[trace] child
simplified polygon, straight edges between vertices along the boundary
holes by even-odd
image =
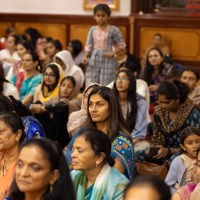
[[[192,172],[196,161],[197,153],[197,149],[199,148],[200,144],[200,130],[194,127],[187,127],[181,132],[180,137],[180,143],[181,149],[183,153],[175,158],[172,162],[167,176],[165,180],[166,184],[170,186],[171,188],[171,192],[174,193],[180,187],[192,182]]]
[[[178,190],[174,194],[172,197],[172,200],[199,200],[200,194],[200,149],[198,149],[197,152],[197,159],[195,163],[195,166],[193,172],[192,177],[194,177],[194,183],[190,183],[182,187]]]
[[[115,75],[116,67],[113,48],[116,48],[115,52],[125,49],[126,45],[122,37],[122,34],[118,28],[114,26],[109,25],[108,22],[111,12],[110,7],[106,4],[98,4],[94,9],[94,17],[98,25],[91,27],[89,31],[85,49],[85,54],[82,61],[84,65],[88,63],[86,70],[86,87],[90,82],[94,82],[106,85],[115,79]],[[89,58],[89,63],[87,62]]]

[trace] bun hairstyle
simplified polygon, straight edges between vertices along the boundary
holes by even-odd
[[[168,100],[173,100],[179,99],[180,104],[185,102],[187,98],[189,93],[189,89],[187,85],[186,84],[181,82],[177,80],[173,80],[175,81],[166,81],[160,84],[160,85],[157,92],[159,96],[160,95],[164,95]]]
[[[88,129],[86,130],[85,130],[78,135],[78,137],[84,137],[86,142],[89,142],[93,151],[94,151],[95,155],[100,155],[100,153],[104,153],[105,157],[104,162],[110,164],[108,165],[113,166],[115,162],[113,158],[111,156],[111,143],[107,135],[101,131],[97,129]]]

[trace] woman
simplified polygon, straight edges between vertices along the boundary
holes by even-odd
[[[189,126],[193,126],[200,129],[200,113],[194,106],[193,102],[188,98],[188,94],[189,90],[187,86],[183,83],[174,80],[173,82],[168,82],[161,83],[158,89],[158,95],[159,105],[155,109],[153,125],[153,132],[152,145],[157,146],[159,150],[157,155],[153,158],[157,159],[165,159],[169,158],[180,150],[179,145],[180,147],[180,134],[182,130]]]
[[[7,80],[0,74],[0,94],[7,96],[11,95],[15,97],[17,99],[19,99],[19,93],[16,87],[11,83]]]
[[[45,105],[50,105],[50,104],[58,102],[59,91],[60,83],[63,77],[63,71],[60,65],[56,63],[50,63],[46,65],[43,72],[43,79],[41,85],[38,86],[34,95],[34,103],[40,103],[38,104],[33,104],[31,105],[31,109],[33,112],[34,113],[44,113],[45,111]]]
[[[20,90],[20,99],[24,105],[29,106],[33,101],[34,94],[37,86],[39,85],[42,80],[42,74],[40,73],[38,63],[39,65],[39,60],[38,55],[34,52],[26,52],[22,57],[22,67],[24,70],[24,78],[21,85]]]
[[[64,71],[64,75],[67,76],[73,76],[75,79],[80,88],[82,88],[84,85],[84,74],[82,70],[79,66],[75,65],[71,54],[70,52],[66,50],[62,50],[55,54],[54,61],[62,66],[62,67]]]
[[[161,83],[166,80],[166,78],[170,71],[172,70],[173,66],[169,64],[164,63],[164,58],[162,53],[161,50],[155,47],[153,47],[148,51],[147,56],[146,66],[145,67],[142,78],[146,81],[149,86],[150,94],[150,99],[151,103],[156,105],[157,103],[157,91],[160,83]]]
[[[179,190],[178,189],[174,195],[173,194],[172,200],[199,200],[200,194],[200,149],[198,149],[197,154],[197,158],[194,169],[193,174],[193,183],[189,183],[185,186],[181,187]]]
[[[74,78],[75,77],[69,76],[63,78],[60,84],[59,95],[59,100],[69,105],[69,115],[72,112],[79,110],[80,110],[80,102],[77,97],[79,93],[80,88],[79,87]]]
[[[136,80],[133,74],[130,70],[126,69],[127,70],[122,70],[118,72],[116,78],[113,89],[115,93],[119,98],[120,103],[123,115],[129,126],[129,130],[131,133],[132,139],[134,144],[140,142],[145,139],[146,135],[147,127],[147,123],[146,116],[148,111],[147,110],[147,104],[144,98],[136,93]]]
[[[19,39],[16,35],[10,35],[6,40],[6,48],[2,50],[0,50],[0,63],[2,63],[4,71],[5,78],[10,68],[13,68],[13,66],[16,62],[20,60],[20,58],[18,54],[17,55],[16,46]]]
[[[59,146],[55,144],[51,141],[47,139],[32,139],[23,144],[20,150],[19,155],[16,166],[15,177],[9,195],[11,200],[27,200],[36,199],[40,200],[45,199],[54,200],[52,199],[67,200],[75,200],[73,190],[73,186],[70,177],[68,168],[63,154]]]
[[[81,200],[85,199],[90,200],[100,200],[104,199],[109,200],[122,200],[124,187],[128,181],[126,177],[117,170],[113,168],[114,162],[113,158],[110,157],[111,149],[111,145],[108,137],[104,133],[99,130],[93,129],[89,129],[79,134],[75,141],[73,145],[72,158],[72,166],[74,170],[71,174],[74,186],[77,196],[77,200]]]
[[[67,124],[67,128],[70,135],[72,137],[77,130],[81,127],[86,125],[87,115],[87,105],[88,97],[91,91],[95,88],[99,86],[100,85],[96,83],[92,83],[87,87],[86,87],[82,95],[81,109],[78,111],[72,112],[69,116],[68,122]]]
[[[2,200],[6,196],[12,181],[14,175],[14,171],[19,151],[19,145],[24,141],[25,137],[24,128],[23,123],[21,119],[16,113],[10,112],[1,112],[0,115],[0,142],[1,140],[0,147],[0,187],[0,199]]]
[[[24,71],[22,67],[22,63],[21,60],[23,55],[28,52],[33,50],[33,47],[26,41],[22,40],[17,43],[17,52],[20,58],[21,59],[17,62],[15,64],[12,69],[11,67],[6,77],[6,79],[10,81],[15,84],[15,85],[18,89],[18,91],[20,90],[22,82],[24,78]]]
[[[164,181],[157,176],[155,175],[146,174],[144,175],[138,176],[129,182],[125,189],[124,194],[124,200],[151,200],[170,200],[171,198],[170,190],[168,186],[164,183]]]
[[[48,111],[48,106],[59,102],[59,90],[61,81],[63,77],[63,71],[60,65],[56,63],[48,63],[44,69],[43,74],[43,79],[41,85],[38,86],[34,95],[34,102],[35,103],[31,104],[30,108],[32,112],[35,116],[41,123],[47,136],[48,137],[54,139],[51,137],[53,137],[51,133],[51,117]],[[55,136],[56,134],[57,133],[52,134]]]
[[[110,141],[112,144],[111,156],[115,159],[115,163],[114,167],[124,174],[130,179],[134,176],[134,160],[133,162],[134,154],[134,146],[131,137],[128,132],[126,121],[123,117],[122,113],[118,99],[112,90],[104,86],[100,86],[92,90],[88,97],[87,114],[87,122],[86,129],[93,128],[100,130],[109,137]],[[74,140],[78,135],[81,130],[80,128],[74,135],[68,147],[66,154],[67,159],[69,165],[71,162],[71,156],[70,156]]]

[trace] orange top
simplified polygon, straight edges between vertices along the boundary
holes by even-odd
[[[6,197],[5,196],[8,192],[9,188],[11,185],[12,181],[14,177],[14,173],[16,164],[16,162],[13,162],[10,167],[8,171],[7,170],[3,176],[0,176],[0,200],[2,200]],[[0,166],[1,164],[1,159],[0,161]]]

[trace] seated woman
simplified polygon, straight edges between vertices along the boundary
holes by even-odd
[[[0,149],[0,200],[3,200],[6,196],[9,190],[14,174],[15,167],[18,156],[19,150],[19,145],[23,142],[25,138],[24,127],[21,119],[16,113],[12,112],[1,112],[0,117],[1,142]]]
[[[200,128],[200,112],[194,106],[193,102],[188,98],[188,94],[189,90],[187,85],[176,80],[172,82],[168,82],[161,83],[158,89],[158,95],[159,105],[155,109],[153,125],[153,132],[152,145],[157,146],[159,150],[157,155],[154,157],[156,160],[169,158],[180,150],[180,134],[182,130],[189,126],[194,126],[192,127]]]
[[[101,85],[98,84],[96,83],[90,83],[87,88],[86,87],[82,95],[81,108],[80,110],[73,112],[69,115],[68,123],[67,124],[67,128],[71,138],[77,130],[81,127],[86,125],[87,117],[87,105],[88,97],[91,91],[95,88]]]
[[[0,94],[7,96],[11,95],[15,97],[17,99],[19,99],[19,93],[16,87],[11,83],[7,80],[0,74]]]
[[[67,200],[76,200],[73,190],[73,185],[69,174],[69,170],[66,161],[62,152],[58,145],[47,139],[33,139],[29,140],[23,144],[20,150],[16,166],[15,175],[9,194],[9,199],[16,200],[45,199],[54,200],[52,199]]]
[[[147,127],[147,122],[146,118],[147,114],[147,103],[143,97],[136,93],[136,79],[133,75],[130,70],[126,69],[127,70],[122,70],[118,72],[116,78],[113,89],[115,93],[119,98],[120,103],[123,115],[129,126],[129,130],[131,133],[132,138],[133,142],[135,145],[135,152],[137,149],[138,145],[141,146],[142,144],[141,142],[145,139],[146,135]]]
[[[79,66],[75,65],[71,54],[70,52],[66,50],[62,50],[55,54],[54,61],[57,63],[61,65],[64,71],[64,76],[73,76],[75,79],[80,88],[82,88],[84,85],[85,78],[84,74],[82,70]]]
[[[124,192],[124,200],[166,200],[170,200],[171,198],[170,190],[168,186],[164,183],[164,181],[157,176],[155,175],[146,174],[138,176],[130,181],[127,185]]]
[[[20,99],[24,105],[29,106],[33,101],[34,94],[37,86],[41,83],[42,79],[42,75],[39,70],[40,70],[38,64],[39,66],[39,60],[38,56],[35,52],[31,52],[33,51],[25,53],[22,57],[22,67],[24,71],[24,78],[19,89],[20,93]],[[13,79],[14,84],[16,80],[17,79]]]
[[[75,78],[71,76],[68,76],[63,78],[60,84],[59,95],[59,100],[69,105],[69,115],[72,112],[80,110],[80,101],[77,97],[79,93],[80,89],[79,85],[76,82]]]
[[[157,105],[157,91],[160,83],[161,83],[166,80],[167,75],[168,75],[173,68],[174,67],[170,64],[166,64],[164,61],[163,52],[162,54],[161,50],[155,47],[154,47],[150,49],[147,54],[147,59],[145,67],[141,77],[142,77],[142,79],[146,81],[149,87],[150,95],[150,102],[152,106],[155,105]]]
[[[199,200],[200,194],[200,149],[198,149],[197,154],[197,159],[195,163],[195,165],[192,176],[193,182],[194,183],[189,183],[186,185],[177,190],[172,197],[172,200]]]
[[[180,145],[182,153],[182,154],[178,156],[174,159],[170,165],[170,167],[169,171],[165,180],[166,184],[170,186],[171,188],[171,192],[173,193],[178,189],[183,186],[189,183],[192,183],[192,173],[196,160],[197,154],[197,150],[200,146],[200,130],[196,128],[192,127],[188,127],[182,131],[180,135]]]
[[[30,108],[32,112],[38,119],[42,124],[46,133],[48,133],[47,127],[49,126],[49,123],[43,118],[42,114],[44,114],[48,111],[45,109],[45,106],[55,103],[57,103],[59,98],[59,91],[60,83],[63,77],[63,71],[60,65],[56,63],[48,63],[44,69],[43,74],[43,78],[42,83],[38,86],[34,95],[34,103],[30,105]]]
[[[111,167],[114,165],[114,159],[110,157],[111,150],[111,146],[110,141],[106,134],[105,134],[99,130],[93,129],[88,129],[87,131],[81,132],[75,140],[73,145],[72,158],[72,168],[75,169],[71,173],[73,183],[77,198],[77,200],[81,200],[85,199],[90,200],[100,200],[104,199],[109,200],[117,200],[122,199],[125,186],[128,182],[127,178],[117,170]]]
[[[199,78],[199,74],[198,70],[192,67],[188,67],[190,68],[185,69],[182,74],[180,80],[180,81],[188,85],[188,86],[190,90],[189,95],[188,97],[193,101],[194,105],[198,107],[199,109],[200,107],[200,87],[198,85]]]
[[[97,87],[91,91],[88,98],[87,113],[87,122],[86,129],[93,128],[100,130],[105,134],[107,134],[112,144],[111,155],[115,160],[115,165],[113,166],[121,172],[125,174],[130,180],[134,175],[134,160],[133,162],[134,154],[134,146],[132,142],[131,136],[128,131],[128,125],[123,117],[119,102],[117,97],[111,89],[104,86],[99,86],[101,87]],[[69,165],[71,164],[71,153],[73,146],[74,140],[79,134],[83,128],[77,131],[74,135],[67,149],[66,153],[66,157]]]

